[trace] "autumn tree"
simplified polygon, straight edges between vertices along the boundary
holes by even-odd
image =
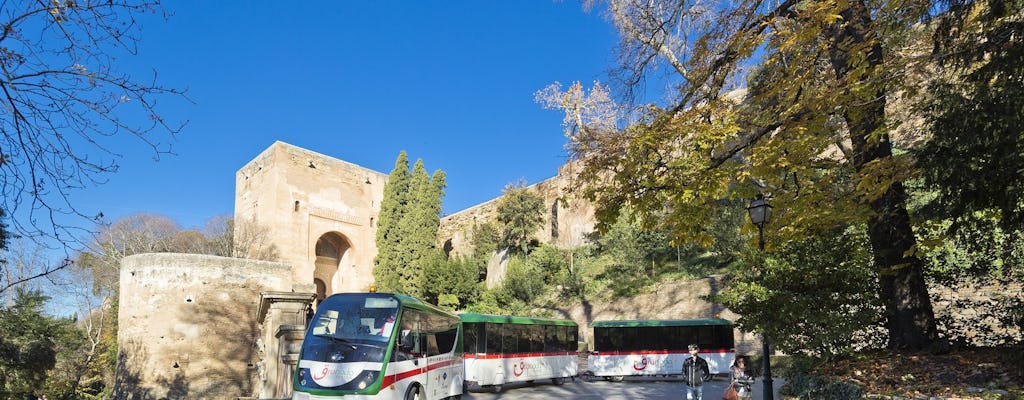
[[[506,186],[497,202],[497,219],[502,225],[502,246],[516,249],[524,256],[528,251],[528,247],[533,236],[543,221],[544,204],[542,198],[534,191],[528,188],[523,180]]]
[[[181,229],[175,221],[163,216],[147,213],[138,213],[129,215],[101,228],[90,246],[91,250],[81,252],[77,259],[76,268],[88,271],[92,277],[94,286],[98,293],[113,297],[118,291],[121,260],[127,256],[144,253],[175,252],[172,246],[173,238],[180,233]]]
[[[173,220],[164,216],[148,213],[137,213],[126,216],[99,228],[87,250],[80,252],[71,271],[79,284],[65,289],[66,295],[77,298],[85,311],[78,324],[81,332],[80,345],[67,350],[64,361],[59,364],[56,371],[64,385],[60,394],[72,395],[107,390],[113,386],[113,377],[110,373],[116,360],[116,319],[121,261],[124,257],[145,253],[183,253],[225,256],[274,257],[276,248],[265,243],[265,234],[257,228],[237,228],[231,218],[215,217],[206,222],[205,230],[183,229]],[[80,284],[91,280],[92,284]]]
[[[647,82],[664,83],[667,101],[638,108],[624,121],[607,87],[597,85],[588,93],[578,83],[564,90],[556,85],[539,92],[537,98],[547,106],[564,110],[570,152],[583,165],[580,177],[604,227],[614,221],[623,205],[635,211],[648,224],[671,228],[675,241],[707,244],[714,239],[703,225],[721,212],[722,199],[749,199],[760,193],[771,196],[777,216],[766,228],[770,252],[776,246],[857,224],[865,225],[891,348],[922,349],[938,337],[908,207],[904,183],[914,170],[909,159],[894,154],[892,132],[899,122],[887,114],[888,103],[912,58],[899,56],[911,31],[933,10],[930,3],[803,1],[713,3],[645,0],[611,0],[600,4],[620,33],[620,68],[615,76],[625,99],[634,99]]]
[[[83,210],[72,202],[74,191],[104,183],[107,174],[117,172],[121,138],[130,137],[150,149],[155,157],[171,154],[169,143],[184,124],[166,121],[157,111],[156,99],[181,96],[183,92],[156,84],[156,76],[134,77],[118,70],[118,62],[135,53],[139,40],[139,17],[144,14],[162,12],[157,1],[135,0],[90,1],[29,1],[7,2],[0,7],[0,108],[0,207],[10,219],[9,230],[21,236],[73,251],[81,247],[83,235],[89,230],[81,225],[102,218],[101,210]]]

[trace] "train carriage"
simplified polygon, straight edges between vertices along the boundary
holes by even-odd
[[[627,376],[675,375],[681,374],[683,361],[689,357],[687,346],[696,343],[701,349],[699,355],[707,361],[712,374],[727,374],[735,356],[733,323],[723,319],[698,319],[693,320],[645,320],[599,321],[592,323],[594,343],[593,351],[588,355],[588,371],[595,376],[617,381]]]
[[[550,378],[554,384],[561,384],[567,378],[575,377],[578,372],[578,354],[577,349],[578,325],[570,320],[517,317],[468,313],[460,314],[464,332],[464,353],[467,387],[484,387],[499,392],[504,384],[512,382],[526,382]]]

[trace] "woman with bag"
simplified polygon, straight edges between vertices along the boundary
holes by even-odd
[[[730,368],[731,383],[723,396],[723,400],[731,400],[748,399],[752,398],[752,393],[751,386],[753,383],[753,378],[746,374],[746,369],[745,358],[741,356],[736,358],[733,364]]]

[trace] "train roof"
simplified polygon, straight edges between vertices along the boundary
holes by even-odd
[[[446,310],[440,308],[420,299],[407,295],[399,293],[379,292],[341,292],[333,294],[327,297],[343,296],[352,297],[390,297],[396,299],[401,305],[412,308],[441,314],[445,314],[451,317],[458,316],[453,312]]]
[[[458,315],[463,323],[494,323],[515,324],[538,325],[549,325],[578,326],[573,320],[562,319],[536,318],[529,317],[498,315],[471,313],[463,313]]]
[[[626,320],[604,321],[595,321],[590,325],[595,328],[630,327],[647,327],[670,326],[732,326],[733,322],[725,319],[679,319],[675,320]]]

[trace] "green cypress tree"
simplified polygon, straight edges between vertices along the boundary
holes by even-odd
[[[423,265],[437,248],[436,239],[440,221],[441,201],[446,185],[444,171],[437,170],[432,177],[428,175],[421,159],[416,161],[410,173],[407,155],[403,150],[400,154],[385,186],[376,239],[378,251],[374,273],[377,285],[382,290],[399,292],[415,296],[425,295]]]
[[[376,242],[378,253],[375,259],[376,267],[373,271],[377,287],[381,290],[389,291],[404,292],[399,270],[404,265],[402,258],[403,250],[401,246],[405,235],[402,228],[402,221],[405,215],[409,201],[409,189],[411,178],[409,171],[408,158],[404,149],[399,155],[385,185],[378,222],[376,234]]]
[[[446,184],[444,171],[435,171],[432,177],[428,176],[422,160],[417,160],[413,167],[410,189],[410,200],[403,225],[409,234],[404,237],[406,241],[403,246],[409,257],[407,265],[403,267],[401,275],[408,293],[415,296],[422,296],[425,292],[424,271],[424,264],[433,253],[437,251],[437,232],[439,227],[441,207],[441,201]]]
[[[425,199],[429,192],[430,180],[423,163],[419,158],[413,166],[410,187],[410,201],[408,205],[406,216],[402,223],[406,232],[404,247],[409,258],[408,263],[401,269],[401,275],[406,286],[407,293],[414,296],[423,296],[423,265],[430,250],[434,248],[434,240],[424,236],[424,228],[428,221]]]

